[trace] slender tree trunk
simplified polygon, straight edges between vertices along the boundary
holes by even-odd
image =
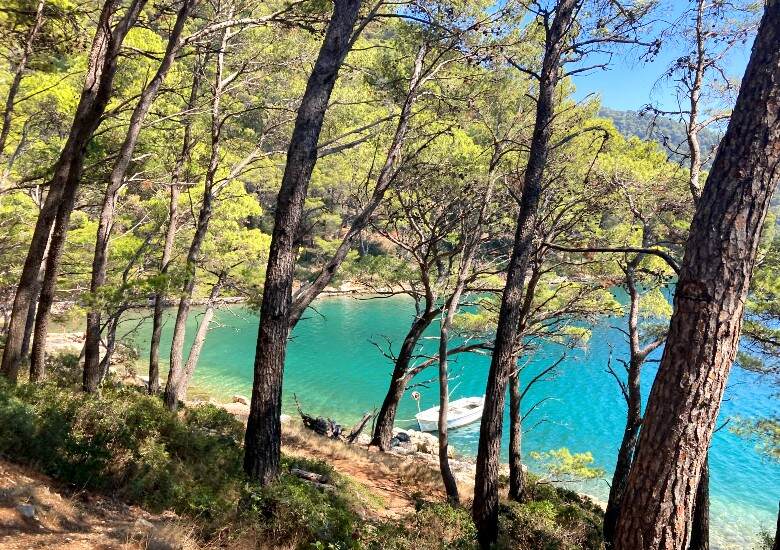
[[[455,309],[457,305],[453,302],[447,310],[445,317],[442,321],[440,331],[439,354],[439,404],[438,427],[438,442],[439,464],[443,482],[448,502],[453,505],[459,504],[459,494],[456,480],[451,470],[449,461],[448,430],[449,391],[448,384],[448,358],[447,354],[449,331]]]
[[[778,514],[777,520],[776,531],[772,548],[772,550],[780,550],[780,511]],[[780,503],[778,507],[780,508]]]
[[[420,88],[424,81],[422,77],[424,61],[428,48],[424,43],[418,51],[409,84],[407,95],[401,110],[395,132],[384,164],[378,176],[376,185],[368,203],[354,219],[336,251],[311,283],[301,288],[293,298],[290,316],[291,328],[293,328],[311,303],[331,281],[357,238],[369,223],[374,212],[383,199],[386,192],[394,180],[401,160],[401,154],[407,134],[413,106],[419,94]]]
[[[426,301],[426,307],[422,314],[416,318],[404,339],[395,363],[389,388],[381,407],[377,415],[372,439],[370,444],[377,446],[384,451],[389,450],[397,408],[409,382],[408,371],[417,345],[425,330],[429,327],[440,311],[431,301]]]
[[[689,550],[709,550],[710,546],[709,541],[709,521],[710,511],[709,488],[709,463],[707,457],[705,459],[696,493],[692,519],[691,538]]]
[[[561,56],[567,34],[571,29],[574,12],[579,0],[560,0],[550,27],[542,66],[535,124],[521,198],[514,243],[507,273],[507,280],[502,298],[495,341],[485,394],[485,405],[481,425],[477,459],[472,514],[477,528],[479,543],[484,548],[488,548],[496,541],[498,533],[498,472],[505,399],[508,378],[516,362],[526,269],[531,251],[534,226],[541,192],[543,173],[547,159],[555,106],[554,94],[560,79]]]
[[[711,439],[726,382],[738,345],[744,305],[762,227],[777,180],[777,167],[780,162],[780,40],[780,0],[770,0],[767,4],[728,129],[721,143],[693,220],[675,295],[675,306],[662,359],[647,405],[641,438],[629,479],[617,528],[615,547],[619,550],[669,550],[685,548],[689,544],[694,498]]]
[[[329,99],[343,61],[352,46],[353,33],[361,4],[361,0],[334,0],[334,9],[316,62],[298,111],[277,203],[263,295],[255,361],[252,397],[245,442],[244,470],[250,478],[266,484],[277,478],[280,458],[282,380],[287,341],[290,327],[295,242],[311,175],[317,158],[317,145]]]
[[[628,379],[623,391],[627,406],[626,422],[613,475],[604,518],[603,531],[606,548],[612,548],[618,518],[639,436],[642,419],[641,383],[640,376],[644,359],[641,355],[638,325],[640,302],[633,271],[641,259],[640,255],[637,255],[626,270],[626,285],[630,300],[628,327],[629,348]]]
[[[704,65],[707,61],[707,55],[704,45],[705,41],[703,24],[703,11],[705,7],[705,0],[698,0],[696,16],[696,64],[690,89],[687,131],[687,139],[689,147],[689,188],[695,204],[701,196],[700,182],[701,166],[701,150],[699,138],[699,105],[700,101],[705,69]]]
[[[100,351],[101,307],[99,303],[99,293],[106,280],[110,237],[113,225],[116,203],[130,164],[144,120],[181,47],[181,37],[186,22],[192,9],[198,0],[184,0],[179,9],[176,20],[169,36],[167,47],[157,72],[143,90],[132,114],[126,136],[117,156],[104,196],[100,214],[93,259],[90,291],[96,301],[91,311],[87,312],[85,351],[84,380],[101,379],[93,375],[100,369]],[[85,386],[85,391],[95,391],[97,387]]]
[[[184,124],[184,131],[182,148],[174,167],[170,187],[169,214],[160,266],[160,275],[164,278],[167,274],[170,266],[177,228],[178,216],[178,202],[180,194],[179,180],[185,165],[189,160],[193,144],[192,135],[192,118],[190,113],[195,107],[196,102],[202,76],[202,66],[196,62],[193,79],[187,106],[187,113]],[[162,332],[165,291],[158,291],[154,297],[154,306],[152,324],[152,333],[150,345],[149,380],[148,389],[150,394],[156,394],[159,390],[159,349]]]
[[[87,147],[111,96],[119,49],[127,33],[135,22],[140,11],[145,4],[145,0],[133,0],[115,28],[111,29],[111,22],[116,11],[121,5],[120,0],[107,0],[102,8],[89,57],[89,65],[83,89],[67,141],[54,168],[54,174],[49,186],[48,194],[39,214],[15,296],[1,369],[8,379],[15,381],[18,375],[24,329],[30,302],[33,298],[39,272],[45,253],[48,238],[52,233],[52,246],[57,238],[64,238],[68,227],[52,230],[61,208],[73,204],[80,179]],[[43,286],[54,288],[55,268],[50,275],[47,269]],[[48,309],[38,306],[38,316],[48,316]],[[68,223],[70,211],[59,217],[59,221]],[[59,254],[50,254],[49,259],[59,260]],[[46,319],[42,319],[41,324],[45,332]],[[51,263],[56,269],[57,263],[47,261],[47,266]]]
[[[7,139],[11,129],[12,117],[15,106],[16,96],[19,90],[24,73],[33,49],[34,42],[44,20],[43,12],[45,4],[45,0],[39,0],[34,21],[29,31],[22,54],[19,60],[6,98],[2,126],[0,129],[0,159],[4,152]]]
[[[511,500],[518,502],[522,502],[524,498],[525,483],[524,474],[522,466],[522,419],[521,400],[520,379],[518,370],[516,368],[510,376],[509,380],[510,402],[510,420],[509,461],[510,468],[509,483],[509,490],[508,495]]]
[[[205,240],[212,213],[215,196],[215,179],[220,160],[220,146],[222,122],[221,116],[221,96],[228,82],[223,79],[224,67],[224,55],[233,33],[228,27],[223,34],[221,47],[216,59],[215,81],[211,112],[211,151],[209,165],[205,177],[204,192],[194,234],[188,252],[186,263],[186,272],[175,320],[170,355],[169,373],[164,393],[164,400],[168,410],[176,410],[178,403],[186,394],[188,382],[183,363],[183,351],[186,329],[186,323],[189,315],[193,293],[196,281],[196,271],[202,245]]]

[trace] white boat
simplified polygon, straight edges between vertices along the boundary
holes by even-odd
[[[449,402],[447,425],[449,429],[458,428],[479,421],[482,417],[484,405],[484,396],[482,397],[466,397]],[[439,423],[438,419],[439,411],[439,407],[437,406],[417,413],[415,417],[418,423],[420,430],[424,432],[433,432],[438,430]]]

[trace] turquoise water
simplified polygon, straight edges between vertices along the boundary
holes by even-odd
[[[403,298],[362,299],[328,298],[317,301],[315,310],[297,326],[289,346],[284,385],[284,408],[291,411],[294,392],[307,412],[331,417],[348,426],[382,403],[392,366],[373,343],[385,347],[390,340],[396,352],[414,314],[412,302]],[[573,353],[563,362],[555,379],[533,387],[526,399],[527,406],[548,397],[527,419],[523,443],[525,452],[567,447],[573,452],[591,451],[597,465],[611,473],[624,422],[625,405],[616,382],[604,371],[611,343],[616,357],[625,352],[624,336],[608,325],[617,324],[615,319],[595,327],[588,349]],[[780,466],[761,458],[747,442],[724,429],[715,434],[711,452],[711,519],[714,549],[751,549],[761,527],[773,530],[780,496]],[[235,394],[250,395],[258,318],[239,306],[220,309],[207,340],[195,376],[194,384],[226,399]],[[773,389],[753,375],[734,369],[721,411],[721,422],[731,416],[778,415],[778,406],[772,397]],[[453,398],[484,394],[489,357],[469,354],[452,361]],[[477,452],[478,424],[451,432],[450,439],[458,453],[472,455]],[[559,348],[543,349],[524,372],[525,379],[559,357]],[[417,404],[407,395],[400,405],[397,425],[411,427]],[[608,485],[602,480],[578,487],[582,491],[606,501]],[[436,383],[416,388],[421,393],[423,408],[437,404]],[[143,358],[148,352],[150,323],[143,324],[135,339]],[[643,386],[648,392],[656,366],[652,363],[645,368]],[[170,349],[171,321],[165,325],[161,350]],[[435,369],[418,375],[418,382],[428,381],[436,375]],[[192,316],[188,334],[191,339],[199,316]],[[507,421],[505,417],[504,457],[506,453]],[[425,346],[435,349],[435,340],[429,339]]]

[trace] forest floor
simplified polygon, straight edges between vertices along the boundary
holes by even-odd
[[[152,515],[135,506],[130,506],[110,498],[66,487],[28,467],[22,467],[0,459],[0,547],[10,550],[24,550],[41,548],[79,550],[146,549],[170,547],[165,538],[176,536],[177,546],[183,547],[180,528],[173,528],[178,519],[172,514]]]
[[[175,514],[155,515],[108,497],[67,487],[28,467],[23,467],[0,459],[0,547],[14,550],[45,548],[85,550],[134,549],[197,548],[196,543],[182,544],[182,528]],[[305,429],[293,420],[284,425],[283,452],[288,455],[324,461],[360,488],[372,516],[378,519],[398,519],[414,512],[418,500],[444,499],[438,470],[418,458],[378,452],[365,446],[349,446],[342,442],[325,438]],[[464,483],[461,488],[464,498],[471,498],[472,488]]]

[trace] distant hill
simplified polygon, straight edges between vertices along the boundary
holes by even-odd
[[[622,111],[603,107],[599,112],[599,116],[611,119],[619,131],[626,136],[635,136],[647,140],[655,140],[663,146],[665,138],[670,146],[679,146],[682,151],[688,151],[684,125],[679,121],[666,117],[653,117],[649,115],[642,116],[638,111]],[[717,146],[720,140],[720,134],[715,131],[706,129],[700,133],[700,139],[702,154],[707,155]],[[671,157],[679,160],[679,155],[670,154]]]

